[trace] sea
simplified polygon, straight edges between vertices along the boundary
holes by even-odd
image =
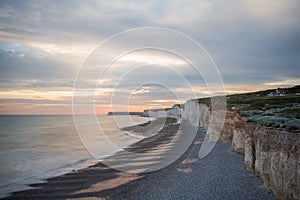
[[[141,137],[137,137],[132,133],[125,132],[119,129],[126,127],[149,122],[151,118],[131,115],[110,116],[100,115],[93,118],[88,116],[82,116],[77,122],[72,115],[57,116],[51,115],[2,115],[0,118],[0,197],[4,197],[15,191],[30,189],[29,184],[45,182],[46,179],[84,168],[99,162],[103,158],[112,154],[119,150],[119,148],[123,148],[141,139]],[[108,138],[111,143],[107,143]]]

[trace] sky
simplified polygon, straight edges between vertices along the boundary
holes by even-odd
[[[177,103],[183,103],[189,99],[219,94],[219,91],[208,90],[207,80],[202,73],[198,74],[189,61],[168,50],[174,47],[185,52],[190,50],[180,38],[172,40],[164,31],[148,32],[121,40],[117,40],[111,37],[123,31],[146,27],[158,27],[183,33],[201,45],[206,50],[199,54],[192,50],[188,54],[198,58],[194,65],[201,66],[199,70],[215,73],[208,61],[208,54],[221,77],[226,94],[247,92],[279,87],[287,87],[300,84],[300,2],[296,0],[207,0],[125,1],[102,1],[56,0],[32,1],[0,0],[0,114],[72,114],[72,98],[81,113],[85,114],[85,106],[93,102],[96,114],[104,114],[110,111],[140,111],[144,109],[169,107]],[[111,56],[127,47],[134,46],[141,40],[145,42],[159,41],[167,47],[164,51],[157,49],[141,49],[124,54],[116,59]],[[77,93],[74,101],[74,88],[81,86],[84,92]],[[98,48],[110,38],[112,42],[104,48]],[[108,69],[104,62],[110,59],[115,59]],[[76,79],[81,72],[85,74],[80,80]]]

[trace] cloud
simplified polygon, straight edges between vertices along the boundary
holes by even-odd
[[[265,88],[277,85],[299,84],[300,46],[300,15],[299,11],[300,3],[296,0],[280,0],[275,2],[270,0],[244,0],[214,1],[208,0],[196,1],[192,0],[186,1],[177,0],[157,1],[100,1],[96,0],[85,2],[77,0],[71,1],[32,1],[1,0],[0,6],[0,84],[2,91],[21,91],[29,90],[34,91],[31,97],[34,103],[42,101],[33,98],[43,91],[52,91],[59,96],[63,91],[71,92],[77,71],[92,50],[100,43],[112,35],[128,29],[146,26],[158,26],[174,29],[187,34],[204,46],[211,56],[218,67],[229,93],[253,90],[260,87]],[[97,81],[98,75],[104,67],[100,61],[86,71],[86,79],[78,80],[86,90],[96,90],[97,95],[104,98],[96,102],[108,106],[108,96],[113,92],[118,95],[123,102],[129,94],[133,94],[136,102],[141,104],[143,99],[147,103],[171,101],[174,97],[169,92],[174,91],[183,99],[191,98],[191,84],[198,96],[204,96],[209,94],[202,77],[195,73],[186,62],[180,58],[166,52],[142,51],[129,54],[121,58]],[[112,48],[118,49],[124,46],[133,44],[143,39],[147,40],[150,33],[115,44]],[[178,40],[169,45],[185,49],[185,44]],[[151,83],[160,83],[170,89],[170,91],[151,85]],[[9,101],[15,102],[7,92],[5,103]],[[165,36],[159,34],[154,36],[165,42]],[[100,52],[105,56],[110,57],[110,51]],[[193,55],[201,60],[201,55]]]
[[[73,69],[72,71],[69,66],[62,62],[58,59],[53,57],[45,52],[39,49],[20,45],[16,45],[0,44],[0,56],[1,60],[0,65],[0,78],[9,80],[14,79],[40,79],[44,80],[64,78],[73,78],[75,74]]]
[[[149,93],[151,88],[147,87],[142,87],[138,89],[137,89],[131,93],[134,95],[138,94],[142,94]]]
[[[35,46],[47,51],[74,61],[68,53],[82,58],[76,60],[77,67],[83,61],[82,54],[87,55],[92,48],[107,37],[125,29],[143,26],[160,26],[178,29],[190,35],[204,45],[219,65],[225,76],[232,72],[231,68],[250,69],[248,68],[267,69],[274,67],[278,68],[287,63],[291,76],[295,72],[296,65],[299,65],[299,37],[300,31],[299,22],[298,1],[294,0],[272,2],[268,0],[264,1],[253,0],[239,1],[233,0],[225,2],[221,1],[182,1],[177,0],[161,2],[155,1],[148,2],[98,1],[91,1],[85,4],[75,0],[70,4],[63,1],[58,2],[44,1],[40,2],[30,1],[19,2],[15,1],[1,1],[0,22],[3,26],[1,38],[11,42],[21,42]],[[279,76],[282,70],[278,70],[275,75]]]

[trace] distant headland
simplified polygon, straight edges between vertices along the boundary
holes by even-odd
[[[144,113],[142,112],[108,112],[108,116],[113,115],[141,115]]]

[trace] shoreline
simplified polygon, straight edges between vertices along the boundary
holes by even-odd
[[[32,184],[33,189],[18,192],[14,192],[11,196],[4,198],[5,199],[35,198],[42,199],[65,199],[80,198],[84,199],[88,198],[103,199],[122,199],[139,198],[146,199],[161,198],[168,199],[181,197],[188,197],[192,198],[203,193],[203,199],[207,199],[210,195],[219,195],[224,192],[229,198],[233,189],[235,190],[244,184],[249,184],[247,181],[251,182],[250,188],[245,187],[251,191],[240,191],[248,195],[248,199],[255,197],[258,199],[275,199],[268,190],[262,187],[262,183],[260,179],[250,174],[244,169],[241,155],[227,151],[231,144],[228,142],[218,143],[217,147],[213,150],[212,155],[200,160],[198,158],[198,151],[206,133],[201,129],[199,129],[195,139],[191,145],[180,158],[166,167],[159,170],[148,173],[141,173],[133,174],[119,171],[111,168],[105,165],[101,162],[86,168],[60,176],[48,179],[46,183]],[[154,148],[158,148],[167,143],[175,136],[180,124],[175,124],[163,128],[159,134],[153,136],[139,141],[129,146],[126,150],[133,152],[139,152],[150,151]],[[215,189],[206,185],[214,183],[218,185],[219,181],[227,177],[228,173],[239,173],[239,170],[243,172],[244,179],[239,179],[236,181],[243,181],[243,184],[238,184],[228,190],[228,189],[214,192],[210,194],[206,194],[204,190],[209,189]],[[226,163],[220,166],[215,165],[221,161]],[[233,162],[228,162],[228,156],[233,158]],[[183,189],[189,192],[183,193],[177,192]],[[211,179],[217,175],[220,179]],[[169,188],[170,192],[167,192],[163,189]],[[238,191],[235,195],[241,195]],[[232,179],[237,178],[233,175]],[[235,181],[229,179],[226,181]],[[192,185],[194,187],[185,187]],[[195,186],[199,191],[195,190]],[[225,154],[225,156],[218,154]],[[195,181],[193,177],[196,177]]]
[[[31,191],[35,191],[34,190],[44,186],[44,185],[51,184],[53,180],[58,179],[64,179],[66,176],[79,174],[88,170],[95,167],[99,167],[100,165],[101,170],[105,168],[106,170],[107,166],[103,164],[103,160],[112,156],[118,153],[120,151],[115,151],[105,155],[105,158],[98,160],[90,160],[83,164],[82,167],[75,168],[66,173],[56,173],[58,172],[53,173],[53,176],[49,176],[49,178],[39,180],[34,183],[30,184],[24,185],[24,189],[13,192],[6,195],[7,196],[0,197],[0,199],[14,199],[14,198],[18,199],[20,198],[19,194],[27,193],[31,193]],[[159,141],[156,139],[158,139],[162,136],[161,129],[158,134],[151,136],[147,138],[141,138],[138,141],[134,143],[124,147],[124,150],[131,152],[134,152],[141,151],[141,149],[145,150],[144,143],[147,143],[152,140],[153,142],[153,139]],[[139,125],[135,125],[127,127],[121,129],[122,131],[125,129],[129,131],[135,132],[140,127],[144,127],[149,124],[150,124],[150,121]],[[176,133],[176,131],[172,131],[173,134],[169,135],[167,135],[171,137],[169,139],[173,138],[174,134]],[[156,119],[152,121],[158,121],[160,124],[160,120]],[[167,125],[166,127],[163,127],[163,129],[169,129]],[[110,168],[113,171],[117,171],[117,170]],[[54,175],[54,174],[58,174],[59,175]],[[174,124],[177,125],[178,127],[178,124]]]
[[[22,177],[16,180],[13,180],[2,185],[1,188],[0,199],[3,198],[8,197],[12,194],[16,192],[20,192],[32,189],[31,185],[43,183],[52,178],[62,176],[66,174],[76,172],[80,170],[88,168],[100,162],[105,158],[111,156],[119,151],[120,150],[109,150],[111,151],[106,151],[104,152],[102,157],[98,159],[93,158],[91,154],[90,157],[87,157],[82,160],[78,160],[74,162],[67,162],[66,164],[59,166],[56,168],[52,168],[42,173],[38,173],[34,174],[31,176]],[[126,148],[132,145],[132,141],[131,143],[124,145],[120,146],[120,148]],[[126,137],[127,138],[126,134],[122,131],[125,138]],[[133,137],[138,138],[134,135],[130,136]],[[136,125],[132,125],[135,126],[140,126],[140,124]],[[136,140],[140,141],[142,138]],[[148,122],[145,123],[149,123],[150,119],[150,117]],[[136,142],[135,140],[134,143]]]
[[[165,118],[160,117],[156,118],[152,119],[154,120],[150,120],[147,122],[137,125],[130,126],[119,129],[125,134],[134,137],[139,137],[142,139],[154,136],[156,134],[160,132],[163,128],[173,124],[176,124],[178,120],[174,118],[168,118],[170,117]]]
[[[83,170],[102,162],[105,158],[110,157],[117,153],[118,153],[119,150],[115,150],[113,151],[109,151],[109,153],[107,153],[103,154],[103,158],[97,160],[92,157],[87,159],[83,161],[77,162],[70,164],[65,164],[67,165],[56,169],[52,169],[49,171],[45,172],[45,175],[38,175],[42,177],[43,178],[39,178],[37,174],[31,177],[26,178],[20,183],[19,183],[15,181],[9,183],[5,185],[2,186],[5,187],[9,187],[4,190],[3,194],[0,195],[0,199],[10,197],[13,193],[25,191],[35,188],[30,185],[42,184],[53,178],[62,176],[66,174],[72,173],[76,173],[78,171]],[[151,120],[149,117],[149,121],[144,123],[139,124],[126,127],[120,129],[123,133],[123,134],[131,137],[140,138],[135,142],[122,147],[124,149],[130,148],[132,144],[133,145],[141,140],[145,139],[145,137],[138,137],[136,130],[140,128],[138,127],[143,127],[147,128],[147,126],[145,126],[151,124]],[[156,126],[157,124],[156,122],[160,123],[161,121],[158,119],[153,119],[152,121]],[[129,135],[128,132],[134,132],[133,134]],[[141,117],[145,118],[146,117],[140,116]],[[125,129],[129,131],[127,132],[125,130]]]

